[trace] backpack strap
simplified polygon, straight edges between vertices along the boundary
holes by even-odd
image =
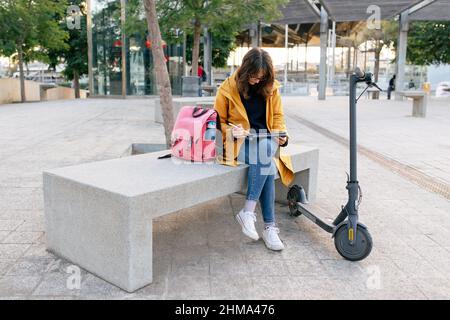
[[[219,112],[218,114],[217,110],[214,109],[214,113],[216,113],[216,129],[220,131],[221,131],[221,126]]]
[[[156,159],[162,159],[169,158],[173,155],[169,154],[168,154],[161,156]]]
[[[195,108],[194,106],[194,109],[192,113],[192,116],[195,118],[197,118],[201,116],[207,112],[208,112],[208,109],[206,108],[196,106]],[[201,110],[201,113],[200,114],[196,114],[196,112],[199,110]]]

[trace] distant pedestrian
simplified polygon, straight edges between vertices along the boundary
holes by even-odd
[[[202,65],[201,64],[200,62],[198,65],[197,75],[203,80],[201,81],[206,81],[207,79],[205,70],[204,70]],[[190,73],[192,76],[192,69],[191,67]]]
[[[387,97],[389,101],[391,98],[391,92],[394,91],[395,91],[395,82],[396,76],[395,73],[391,79],[390,79],[388,88],[387,93],[388,97]]]

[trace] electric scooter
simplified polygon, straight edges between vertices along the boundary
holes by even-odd
[[[289,190],[287,196],[290,215],[296,217],[302,215],[309,219],[324,230],[332,234],[336,249],[341,256],[350,261],[357,261],[362,260],[370,254],[373,244],[371,236],[366,226],[359,222],[358,210],[362,199],[362,193],[357,178],[357,150],[356,127],[356,104],[359,99],[369,87],[376,87],[378,90],[383,91],[372,80],[372,74],[363,72],[358,67],[350,78],[350,95],[349,99],[350,111],[350,175],[347,174],[348,203],[342,207],[341,211],[331,225],[325,222],[302,205],[308,203],[305,191],[301,185],[293,185]],[[357,99],[356,97],[356,87],[359,82],[365,82],[367,86]]]

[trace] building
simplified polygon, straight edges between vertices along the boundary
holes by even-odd
[[[151,51],[151,44],[147,37],[146,28],[141,28],[146,22],[141,0],[87,0],[88,14],[87,20],[89,56],[89,87],[91,96],[101,96],[124,97],[128,95],[141,96],[158,94],[154,72],[154,66]],[[176,44],[168,44],[164,47],[173,95],[181,94],[181,82],[183,74],[183,41]],[[126,34],[122,30],[127,18],[138,22],[136,28]],[[130,17],[132,10],[136,7],[130,7],[136,4],[140,6],[136,14]]]

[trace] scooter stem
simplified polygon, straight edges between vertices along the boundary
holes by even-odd
[[[360,78],[356,74],[352,74],[350,81],[349,109],[349,113],[350,145],[350,181],[353,182],[357,181],[357,142],[356,119],[357,114],[356,105],[356,86]]]

